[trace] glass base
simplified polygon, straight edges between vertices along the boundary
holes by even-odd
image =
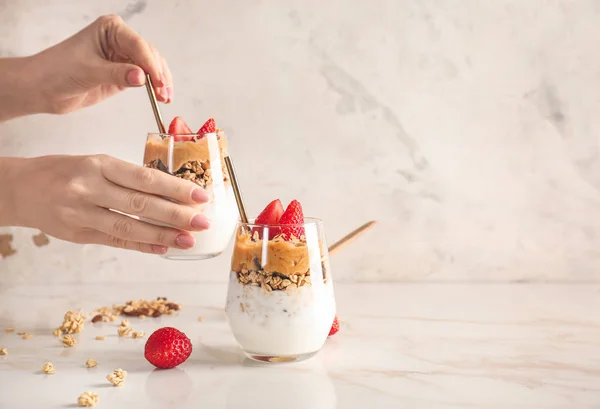
[[[186,261],[203,260],[214,258],[223,253],[219,252],[218,253],[200,254],[189,254],[191,255],[181,254],[169,255],[168,253],[159,257],[161,257],[170,260]]]
[[[272,355],[258,354],[248,351],[243,351],[244,355],[248,358],[254,361],[266,363],[273,363],[277,364],[299,362],[312,358],[320,351],[316,351],[308,353],[293,355]]]

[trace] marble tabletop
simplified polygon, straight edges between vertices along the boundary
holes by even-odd
[[[0,328],[14,327],[15,333],[0,332],[0,348],[7,347],[8,355],[0,357],[0,409],[77,407],[77,397],[86,390],[99,394],[98,408],[262,408],[350,409],[357,408],[600,408],[600,284],[336,284],[341,329],[315,358],[301,363],[272,365],[251,363],[242,357],[229,330],[223,309],[226,292],[225,284],[146,284],[136,282],[116,285],[88,284],[0,287]],[[87,310],[128,300],[163,296],[183,304],[183,309],[175,315],[143,320],[131,319],[131,327],[149,333],[162,326],[175,326],[188,334],[195,348],[189,360],[174,370],[155,370],[143,357],[144,339],[118,338],[117,323],[86,323],[83,331],[76,335],[78,345],[65,349],[50,332],[60,324],[67,309]],[[118,367],[129,372],[124,387],[113,387],[104,377]],[[52,362],[57,373],[47,376],[40,370],[46,361]],[[98,367],[87,370],[85,362],[89,358],[97,359]],[[34,336],[25,340],[15,332],[24,330]],[[95,340],[96,335],[106,335],[105,341]]]

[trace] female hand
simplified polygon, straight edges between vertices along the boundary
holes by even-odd
[[[207,219],[192,205],[207,202],[209,198],[205,191],[193,183],[167,174],[155,169],[141,167],[106,155],[86,156],[47,156],[35,158],[0,158],[0,185],[4,187],[0,200],[0,225],[17,226],[36,228],[51,236],[76,243],[94,243],[149,253],[164,254],[169,246],[184,249],[194,246],[195,242],[189,230],[205,230],[209,225]],[[157,226],[110,210],[114,210],[164,223],[175,228]],[[174,203],[155,195],[160,195],[178,202]]]
[[[62,114],[95,104],[129,87],[137,87],[145,84],[145,73],[150,74],[158,101],[169,103],[173,98],[172,76],[166,63],[153,45],[149,43],[125,24],[119,16],[109,15],[101,17],[71,37],[58,44],[26,59],[24,70],[31,89],[36,89],[41,95],[37,100],[42,102],[44,106],[38,106],[37,111],[47,113]]]

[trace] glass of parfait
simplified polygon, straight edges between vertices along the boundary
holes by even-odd
[[[143,162],[144,166],[157,169],[179,178],[185,179],[195,183],[204,189],[208,193],[210,200],[207,204],[195,205],[209,220],[210,226],[206,231],[190,232],[196,238],[194,247],[187,249],[170,248],[162,257],[177,260],[198,260],[216,257],[224,251],[232,237],[238,217],[234,193],[229,180],[224,158],[227,154],[227,140],[223,131],[214,129],[214,132],[182,133],[148,133],[146,142]],[[160,225],[166,225],[156,221],[143,219],[148,222]]]
[[[322,348],[327,338],[335,316],[336,308],[333,284],[330,274],[329,259],[322,220],[305,217],[302,224],[282,225],[247,223],[238,223],[235,237],[227,295],[226,312],[230,327],[237,342],[246,356],[254,360],[269,362],[280,362],[299,361],[312,357]]]

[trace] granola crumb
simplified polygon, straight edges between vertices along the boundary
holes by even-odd
[[[71,334],[76,333],[80,333],[83,329],[84,324],[84,320],[83,315],[79,312],[68,311],[64,316],[62,325],[58,328],[64,333]]]
[[[71,347],[75,345],[76,343],[76,339],[71,335],[65,335],[61,340],[61,341],[65,348],[66,347]]]
[[[17,332],[17,335],[22,336],[28,334],[24,331],[19,331],[21,332]]]
[[[3,356],[8,355],[8,351],[7,348],[3,347],[5,348],[0,348],[0,356]]]
[[[10,328],[5,328],[4,331],[7,332],[14,332],[15,330],[16,329],[12,328],[8,327]]]
[[[117,329],[117,330],[119,337],[128,337],[131,333],[134,330],[130,327],[119,326]]]
[[[23,335],[22,338],[22,339],[26,340],[31,338],[34,335],[27,333]]]
[[[95,339],[98,340],[105,340],[105,336],[96,336]]]
[[[132,338],[137,339],[137,338],[141,338],[145,337],[146,333],[143,331],[132,332]]]
[[[52,363],[50,362],[48,362],[43,365],[42,370],[45,374],[54,374],[56,373]]]
[[[60,327],[58,328],[57,328],[53,331],[53,335],[57,337],[60,337],[62,335],[62,331]]]
[[[85,392],[79,396],[78,399],[78,405],[81,407],[92,407],[96,405],[99,401],[99,397],[98,394],[91,392]]]
[[[95,359],[89,358],[85,363],[87,368],[93,368],[97,366],[97,361]]]
[[[122,320],[122,321],[120,325],[122,327],[129,327],[129,324],[130,326],[129,320],[126,319]]]
[[[119,387],[124,385],[126,376],[127,376],[127,372],[119,368],[119,369],[114,370],[114,372],[106,376],[106,378],[113,386],[117,386]]]
[[[204,320],[205,319],[201,316],[199,316],[198,319],[199,322],[203,322]]]

